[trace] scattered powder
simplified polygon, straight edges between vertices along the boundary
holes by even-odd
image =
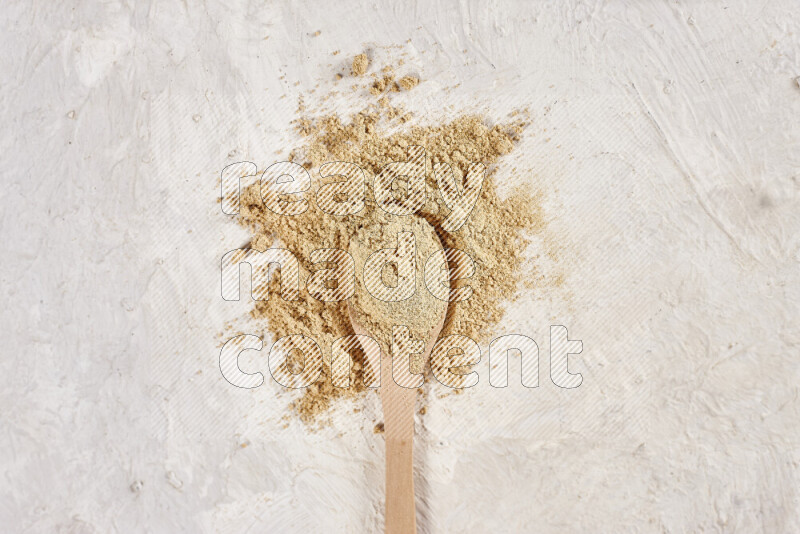
[[[393,73],[389,72],[379,77],[376,74],[376,79],[370,88],[370,93],[375,96],[378,96],[387,91],[397,92],[398,88],[395,82],[395,77]]]
[[[349,249],[352,238],[365,238],[364,231],[372,232],[375,249],[388,247],[381,239],[382,231],[364,230],[386,224],[387,218],[400,219],[386,213],[376,205],[372,191],[372,179],[386,163],[407,160],[409,145],[425,147],[427,201],[414,218],[436,228],[449,212],[438,191],[432,171],[432,163],[449,163],[460,184],[471,162],[482,162],[488,169],[480,196],[466,224],[454,233],[439,231],[440,243],[446,248],[458,248],[469,254],[475,263],[476,273],[468,280],[453,282],[452,287],[468,285],[474,289],[469,300],[449,304],[442,336],[457,332],[483,344],[499,333],[491,330],[503,316],[505,302],[514,298],[518,283],[533,279],[535,272],[523,272],[523,252],[529,242],[527,235],[543,231],[544,222],[537,198],[527,190],[514,189],[503,199],[498,193],[497,181],[510,179],[507,173],[499,173],[494,163],[512,151],[526,124],[519,114],[514,114],[507,122],[491,125],[481,116],[469,113],[439,124],[413,124],[415,117],[383,101],[366,102],[365,108],[347,117],[336,114],[298,119],[295,125],[305,141],[289,155],[291,160],[305,166],[320,186],[337,178],[320,179],[319,167],[329,161],[351,161],[365,170],[367,178],[365,209],[354,215],[339,217],[320,211],[311,196],[306,213],[292,217],[276,215],[263,205],[258,184],[243,190],[239,222],[253,232],[251,247],[260,251],[276,245],[291,250],[300,261],[302,289],[311,273],[310,255],[315,249],[330,248]],[[313,424],[338,400],[353,398],[365,393],[363,354],[354,354],[350,388],[335,388],[329,377],[330,348],[334,340],[353,333],[346,302],[320,302],[302,290],[298,301],[284,301],[279,298],[279,277],[273,276],[270,281],[271,300],[256,302],[251,316],[262,321],[275,338],[293,334],[305,334],[316,340],[324,354],[323,376],[292,403],[292,408],[305,423]],[[368,60],[362,53],[353,60],[353,73],[360,76],[366,72]],[[422,279],[418,278],[417,294],[429,296]],[[356,279],[361,280],[363,261],[356,260]],[[385,69],[380,81],[394,76],[390,69]]]
[[[412,76],[404,76],[397,81],[397,85],[402,89],[406,91],[411,90],[419,84],[419,78]]]
[[[356,76],[360,76],[364,75],[367,71],[369,61],[366,55],[362,53],[354,57],[352,64],[352,73]]]

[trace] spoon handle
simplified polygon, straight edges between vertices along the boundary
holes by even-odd
[[[413,458],[414,414],[417,391],[399,386],[394,380],[392,374],[392,357],[385,354],[381,362],[382,372],[380,393],[384,418],[384,431],[386,451],[385,491],[386,495],[385,518],[385,534],[416,534],[416,520],[413,475]]]
[[[393,397],[392,402],[384,402],[384,418],[386,453],[386,487],[385,534],[416,534],[416,519],[413,474],[413,430],[414,396],[417,390],[408,390],[395,385],[391,389],[400,389],[404,391],[386,392]],[[403,399],[399,397],[409,397],[409,399]]]

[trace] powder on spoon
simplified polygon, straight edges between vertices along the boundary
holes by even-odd
[[[438,299],[429,292],[424,283],[424,268],[426,260],[442,247],[434,229],[427,221],[415,215],[404,217],[386,215],[383,219],[359,228],[351,237],[348,249],[355,261],[357,271],[356,280],[356,290],[351,302],[354,318],[380,345],[385,354],[391,354],[392,326],[408,326],[412,339],[428,343],[432,330],[438,325],[447,308],[447,302]],[[396,301],[384,301],[369,292],[362,274],[369,257],[378,250],[398,247],[400,239],[408,237],[408,233],[412,234],[415,256],[412,274],[415,288],[412,294]],[[400,280],[401,275],[396,264],[387,264],[381,275],[381,282],[388,288],[400,288],[405,285]],[[422,359],[422,354],[411,354],[410,369],[413,374],[423,374],[426,364]],[[402,237],[397,237],[402,233],[406,234]]]

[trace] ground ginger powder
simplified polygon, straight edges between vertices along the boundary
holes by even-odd
[[[367,71],[369,61],[366,55],[362,53],[354,57],[352,64],[352,71],[353,75],[360,76],[364,75]]]
[[[316,174],[322,164],[332,161],[352,162],[364,169],[367,178],[366,207],[354,216],[338,217],[322,212],[312,200],[306,213],[290,217],[276,215],[263,205],[258,184],[244,189],[238,221],[252,231],[251,247],[260,251],[277,245],[293,252],[300,262],[302,288],[311,273],[310,255],[315,249],[330,248],[348,249],[350,241],[364,227],[384,223],[388,215],[374,202],[371,185],[375,176],[386,163],[407,160],[409,146],[422,146],[426,152],[426,203],[416,214],[436,228],[449,212],[438,192],[432,170],[433,163],[448,163],[460,184],[471,162],[483,163],[487,168],[487,177],[473,211],[464,226],[452,233],[440,231],[439,237],[444,248],[457,248],[469,254],[475,263],[476,273],[467,282],[474,290],[468,300],[449,304],[442,335],[461,334],[481,343],[487,342],[504,313],[504,303],[514,298],[523,265],[523,252],[529,242],[529,235],[544,230],[544,223],[537,198],[527,190],[515,189],[503,199],[498,193],[497,181],[509,178],[499,173],[495,165],[501,157],[512,151],[527,123],[517,116],[504,123],[489,125],[482,116],[468,113],[446,122],[430,124],[418,123],[413,115],[392,106],[383,95],[378,101],[369,91],[374,88],[365,86],[365,98],[371,99],[363,109],[347,117],[335,113],[317,117],[301,117],[295,124],[304,141],[289,155],[291,160],[304,166],[321,184],[326,182]],[[321,379],[306,389],[290,406],[304,423],[315,423],[338,400],[357,397],[365,392],[363,354],[355,354],[351,374],[351,388],[335,388],[329,378],[330,347],[336,339],[353,333],[346,302],[320,302],[302,290],[298,301],[269,300],[256,302],[251,314],[254,319],[262,320],[274,339],[293,334],[309,335],[320,345],[326,362]],[[366,71],[366,63],[356,57],[352,72],[359,75]],[[269,281],[271,294],[278,295],[279,279],[275,276]],[[356,277],[362,276],[363,265],[356,262]],[[419,280],[417,291],[426,291],[423,280]]]
[[[426,259],[443,249],[435,229],[423,218],[415,215],[399,217],[386,214],[372,224],[362,226],[351,237],[348,249],[356,263],[356,291],[350,302],[352,316],[379,344],[384,354],[391,354],[392,329],[395,325],[408,327],[412,338],[427,345],[433,330],[445,315],[448,303],[434,297],[427,289],[424,282],[424,270]],[[365,286],[362,267],[376,250],[397,247],[401,232],[413,234],[415,262],[413,274],[415,281],[414,293],[407,297],[393,301],[384,301],[371,294]],[[381,274],[382,282],[388,287],[398,287],[399,283],[396,265],[388,264]],[[427,365],[420,352],[410,356],[410,372],[416,374],[423,374]]]

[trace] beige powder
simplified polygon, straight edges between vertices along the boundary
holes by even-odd
[[[278,245],[291,250],[301,262],[301,288],[310,274],[309,256],[313,250],[323,248],[349,249],[351,239],[367,228],[378,226],[389,216],[374,203],[371,186],[374,175],[388,162],[407,160],[409,145],[425,147],[427,160],[427,201],[417,215],[436,227],[450,211],[444,206],[431,171],[433,162],[449,163],[460,184],[471,161],[487,165],[487,178],[475,207],[466,224],[455,233],[440,232],[440,239],[444,248],[458,248],[468,253],[475,262],[476,272],[472,278],[453,285],[469,284],[474,292],[468,300],[449,304],[443,334],[457,333],[485,343],[503,315],[504,302],[514,298],[518,282],[533,275],[522,271],[523,252],[529,241],[525,234],[544,230],[543,218],[536,197],[528,191],[517,189],[504,199],[498,193],[496,180],[507,180],[509,176],[500,174],[494,165],[502,156],[511,152],[526,123],[518,118],[492,126],[480,115],[465,114],[453,120],[437,124],[416,124],[412,115],[392,106],[382,97],[347,118],[334,114],[297,120],[297,128],[306,140],[291,153],[291,159],[307,168],[320,184],[327,181],[318,177],[319,166],[330,161],[354,162],[366,171],[368,185],[366,207],[356,215],[338,217],[322,212],[311,199],[309,209],[304,214],[291,217],[276,215],[263,206],[258,186],[249,187],[243,194],[239,221],[253,232],[252,247],[261,250]],[[288,302],[276,298],[255,304],[251,317],[262,321],[275,338],[293,334],[306,334],[318,342],[328,363],[332,341],[353,332],[345,302],[319,302],[305,291],[301,291],[301,300]],[[365,392],[363,384],[363,355],[355,354],[350,388],[334,388],[329,378],[327,364],[322,378],[307,389],[291,406],[305,423],[319,422],[319,417],[338,399],[353,398]],[[270,281],[271,294],[278,295],[278,276]],[[364,266],[356,262],[357,273]]]
[[[402,89],[407,91],[412,89],[419,84],[419,78],[412,76],[404,76],[397,81],[397,85]]]
[[[403,217],[386,215],[372,223],[359,228],[351,237],[348,248],[355,261],[357,272],[356,292],[351,301],[354,319],[379,343],[384,354],[391,354],[392,326],[408,326],[412,338],[427,344],[433,328],[437,326],[446,312],[447,302],[436,299],[427,289],[424,282],[424,268],[426,259],[443,248],[435,230],[425,219],[414,215]],[[380,249],[394,249],[398,244],[398,235],[402,232],[413,233],[416,260],[414,274],[416,288],[411,296],[398,301],[384,302],[369,293],[364,284],[363,268],[371,254]],[[391,265],[384,269],[382,280],[389,287],[396,287],[398,283],[398,271]],[[411,358],[411,373],[422,374],[426,365],[421,354],[413,354]]]
[[[369,61],[366,55],[362,53],[354,57],[352,64],[352,73],[356,76],[360,76],[364,75],[367,71]]]

